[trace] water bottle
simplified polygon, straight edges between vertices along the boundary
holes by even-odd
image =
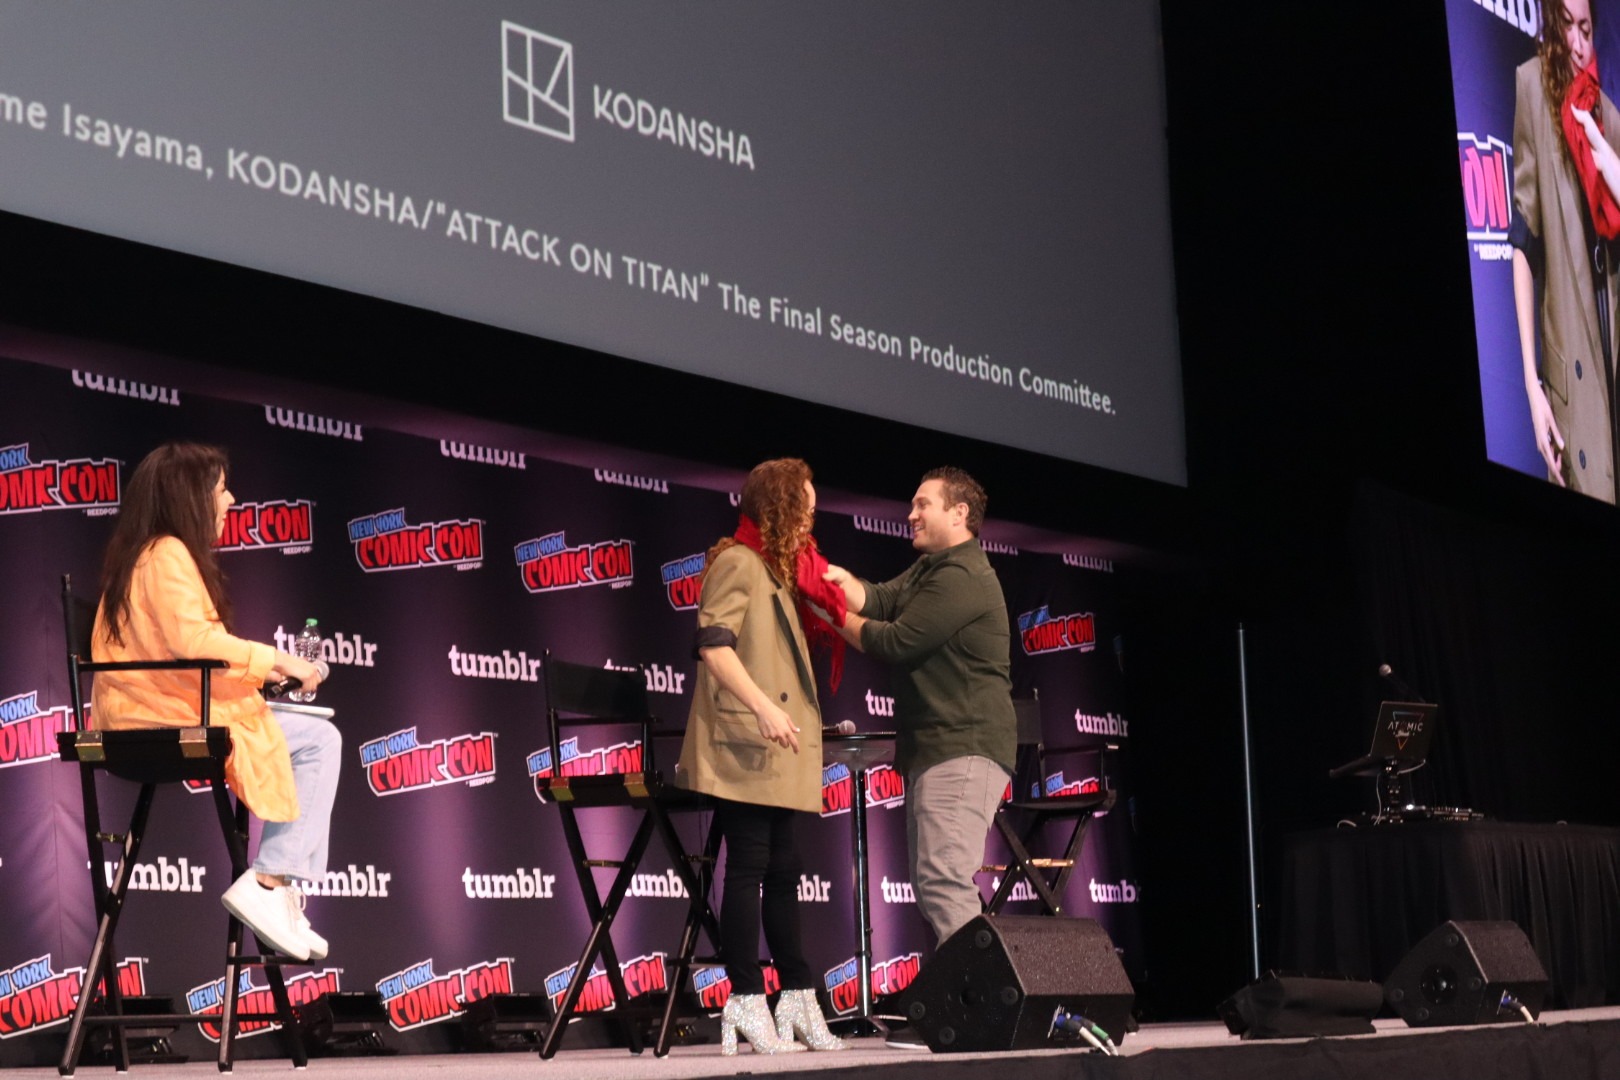
[[[307,618],[304,626],[296,636],[293,643],[293,651],[295,655],[312,663],[320,659],[322,638],[318,629],[318,619]],[[310,702],[316,699],[316,691],[297,690],[288,694],[289,699],[296,702]]]

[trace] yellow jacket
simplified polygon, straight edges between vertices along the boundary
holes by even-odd
[[[107,632],[105,610],[98,610],[92,640],[92,659],[112,662],[181,659],[221,659],[230,666],[211,675],[210,724],[230,727],[233,747],[226,769],[228,784],[262,820],[285,822],[297,819],[299,810],[289,754],[282,731],[259,691],[274,663],[276,652],[268,645],[237,638],[226,630],[209,598],[196,563],[180,539],[166,535],[151,541],[139,556],[130,582],[128,623],[121,628],[123,644],[112,642]],[[92,724],[104,730],[192,726],[199,723],[200,675],[194,671],[97,672],[93,687]]]

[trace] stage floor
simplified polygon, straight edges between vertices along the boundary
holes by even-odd
[[[1375,1034],[1347,1038],[1242,1042],[1217,1022],[1148,1025],[1126,1038],[1120,1059],[1069,1049],[987,1054],[938,1054],[887,1047],[880,1038],[857,1039],[848,1052],[757,1056],[745,1049],[734,1058],[721,1058],[715,1045],[676,1048],[662,1061],[649,1052],[638,1057],[620,1049],[564,1049],[549,1063],[528,1052],[313,1059],[309,1070],[331,1080],[422,1080],[446,1076],[497,1079],[563,1071],[572,1080],[675,1080],[755,1074],[850,1077],[900,1071],[915,1077],[983,1076],[991,1069],[1015,1068],[1021,1079],[1071,1077],[1147,1078],[1268,1077],[1379,1077],[1383,1080],[1442,1077],[1590,1077],[1596,1080],[1620,1076],[1620,1008],[1544,1013],[1537,1024],[1412,1030],[1396,1019],[1375,1021]],[[218,1074],[212,1060],[176,1066],[137,1066],[134,1076],[200,1078]],[[281,1075],[290,1068],[284,1059],[239,1061],[236,1076]],[[54,1068],[5,1069],[7,1080],[43,1080],[57,1076]],[[113,1076],[111,1068],[86,1065],[78,1076]]]

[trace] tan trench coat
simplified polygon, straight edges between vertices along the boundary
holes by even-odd
[[[821,810],[821,721],[807,645],[792,593],[777,581],[757,553],[739,544],[716,555],[703,581],[698,616],[699,628],[721,627],[735,635],[738,658],[755,683],[783,708],[798,728],[799,753],[774,745],[760,735],[754,715],[736,697],[724,689],[700,660],[677,776],[679,785],[729,800],[813,812]]]

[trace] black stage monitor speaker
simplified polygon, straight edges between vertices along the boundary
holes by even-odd
[[[1337,978],[1300,976],[1271,972],[1243,988],[1219,1005],[1217,1011],[1230,1032],[1246,1039],[1325,1037],[1374,1033],[1372,1019],[1383,1005],[1383,989],[1375,982]]]
[[[1119,1042],[1130,1027],[1134,991],[1105,930],[1095,920],[1030,916],[980,916],[953,934],[924,966],[900,1000],[901,1009],[934,1052],[974,1052],[1027,1049],[1074,1044],[1073,1038],[1052,1036],[1055,1013],[1084,1015]]]
[[[1538,1017],[1548,992],[1548,977],[1524,932],[1510,921],[1454,921],[1443,924],[1420,941],[1396,967],[1384,984],[1386,1001],[1412,1027],[1465,1025],[1524,1020],[1513,1000]]]

